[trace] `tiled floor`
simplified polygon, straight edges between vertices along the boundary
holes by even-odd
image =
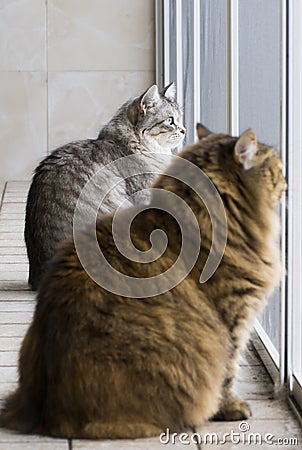
[[[2,202],[0,213],[0,401],[16,386],[18,349],[32,316],[35,303],[35,295],[27,287],[27,260],[23,237],[24,215],[26,196],[29,182],[11,182],[0,186],[0,198]],[[274,398],[273,385],[251,344],[241,365],[237,387],[238,393],[250,403],[253,411],[253,418],[246,423],[231,422],[223,423],[211,422],[198,431],[203,440],[207,437],[208,444],[202,444],[202,449],[219,448],[226,450],[250,448],[261,449],[275,448],[302,449],[302,437],[301,430],[286,402]],[[158,438],[129,441],[100,441],[60,440],[36,436],[18,435],[0,428],[0,450],[64,450],[148,450],[198,448],[193,442],[198,436],[182,437],[183,443],[178,439],[174,445],[172,438],[167,444],[164,436],[162,444]],[[243,442],[250,438],[253,443],[256,436],[258,445],[249,445]],[[277,439],[298,439],[298,443],[286,441],[281,444]],[[263,445],[258,443],[262,435]],[[212,433],[206,437],[204,433]],[[268,441],[265,444],[265,434]],[[261,433],[257,437],[254,433]]]

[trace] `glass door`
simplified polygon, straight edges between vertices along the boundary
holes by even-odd
[[[238,5],[238,23],[239,71],[238,75],[239,85],[239,131],[242,132],[248,128],[252,128],[256,131],[258,139],[276,148],[280,154],[282,150],[282,136],[285,131],[282,124],[282,27],[282,8],[281,1],[271,0],[239,0]],[[276,366],[280,366],[279,356],[280,342],[280,316],[281,294],[278,288],[268,301],[266,308],[258,320],[256,327],[258,333],[273,359]]]
[[[288,151],[288,331],[287,336],[288,344],[288,376],[291,393],[295,403],[302,409],[302,225],[302,119],[302,30],[301,26],[302,20],[302,5],[300,0],[294,0],[288,4],[288,53],[289,57],[288,78],[289,93],[288,98],[289,113],[288,118],[289,128]]]
[[[280,209],[282,228],[281,250],[286,271],[281,285],[268,300],[268,306],[256,323],[257,340],[260,345],[261,354],[274,379],[282,382],[288,382],[294,402],[302,407],[302,212],[302,10],[302,0],[156,0],[157,20],[157,82],[164,86],[175,79],[177,86],[178,98],[185,111],[185,124],[188,129],[187,143],[195,141],[195,122],[200,120],[214,132],[226,132],[236,135],[248,128],[254,128],[259,140],[271,145],[279,151],[284,163],[288,184],[287,200]]]

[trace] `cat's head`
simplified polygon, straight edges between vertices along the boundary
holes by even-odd
[[[186,131],[183,125],[182,118],[182,112],[176,101],[176,92],[174,83],[172,83],[159,92],[157,85],[153,85],[139,97],[135,99],[128,105],[127,114],[129,120],[135,128],[136,132],[139,136],[142,143],[149,151],[154,152],[169,153],[171,149],[178,147],[183,141]]]
[[[246,202],[252,208],[257,205],[266,205],[272,209],[280,201],[287,185],[282,173],[282,163],[277,153],[272,147],[258,142],[254,131],[250,129],[237,138],[224,134],[215,134],[199,124],[199,134],[200,140],[196,143],[185,148],[181,154],[179,159],[173,162],[164,175],[157,179],[153,186],[176,192],[182,197],[187,199],[189,187],[180,183],[177,178],[187,170],[186,165],[182,163],[182,159],[189,161],[199,168],[211,180],[222,197],[231,196],[241,203]],[[202,189],[204,177],[195,172],[192,176],[192,185]],[[195,202],[193,194],[190,198]]]
[[[260,195],[267,196],[269,201],[274,205],[280,201],[287,185],[285,179],[282,174],[282,163],[280,158],[276,151],[270,146],[258,142],[254,130],[250,129],[244,132],[237,138],[222,134],[215,134],[201,124],[197,124],[197,134],[200,140],[196,145],[196,151],[200,156],[201,167],[207,172],[216,172],[216,176],[217,182],[220,178],[219,173],[229,180],[230,186],[240,183],[253,193],[259,192]]]

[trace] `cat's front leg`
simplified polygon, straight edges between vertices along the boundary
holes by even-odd
[[[234,421],[245,420],[251,417],[252,413],[248,403],[242,399],[234,393],[232,388],[230,389],[224,387],[222,390],[222,399],[219,410],[212,419],[222,421]]]
[[[252,414],[251,410],[247,402],[243,400],[238,396],[234,393],[233,386],[237,371],[237,367],[238,351],[236,351],[236,355],[230,360],[230,363],[227,371],[228,375],[224,382],[222,389],[222,393],[220,407],[218,411],[213,418],[213,420],[227,421],[231,421],[244,420],[248,419]]]

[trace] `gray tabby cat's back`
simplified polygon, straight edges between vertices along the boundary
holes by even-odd
[[[160,153],[168,153],[183,140],[185,131],[182,125],[182,114],[174,100],[175,92],[173,86],[169,86],[160,94],[156,86],[152,86],[141,96],[124,104],[101,131],[97,139],[90,139],[70,143],[54,151],[42,161],[37,168],[29,191],[26,209],[25,238],[29,260],[29,284],[36,290],[47,267],[47,263],[61,241],[72,235],[73,217],[76,204],[83,188],[96,172],[103,169],[98,176],[95,188],[85,200],[85,221],[92,220],[101,198],[110,190],[99,210],[104,213],[112,212],[129,196],[135,192],[150,185],[154,178],[151,174],[131,179],[131,166],[116,174],[114,170],[103,170],[104,166],[125,156],[151,152]],[[158,169],[158,162],[155,154],[141,166],[141,172],[151,172],[154,168]],[[114,184],[118,184],[111,192],[110,189]],[[142,197],[140,201],[147,200]],[[126,201],[125,205],[132,203]]]
[[[84,140],[86,141],[75,142],[55,151],[44,160],[37,168],[29,191],[26,209],[25,238],[30,263],[29,282],[33,288],[37,289],[37,282],[41,277],[45,269],[45,264],[52,256],[58,243],[70,236],[74,211],[77,200],[85,184],[94,173],[98,164],[96,156],[103,151],[105,155],[113,156],[113,150],[117,151],[117,147],[112,144],[94,140]],[[104,160],[109,159],[105,156]]]

